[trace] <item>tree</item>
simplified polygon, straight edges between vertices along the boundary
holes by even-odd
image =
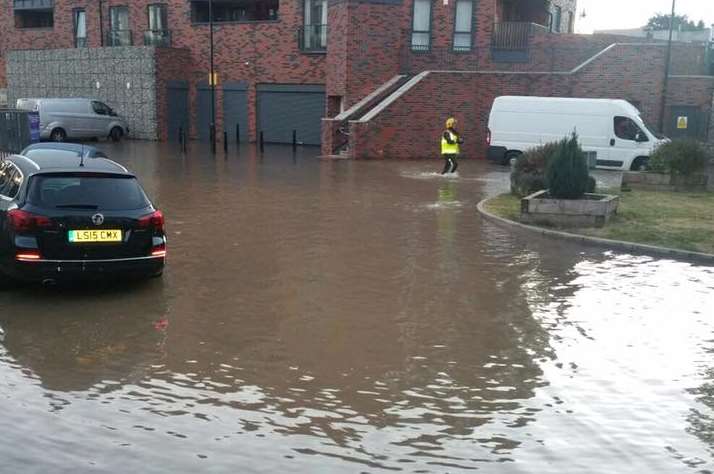
[[[688,15],[675,15],[674,20],[674,29],[685,31],[698,31],[706,29],[706,25],[702,19],[697,23],[688,19]],[[671,15],[659,13],[650,18],[646,26],[654,30],[669,30],[670,26]]]

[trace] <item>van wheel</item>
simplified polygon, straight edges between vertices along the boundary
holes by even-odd
[[[639,157],[634,160],[632,165],[631,166],[631,171],[646,171],[648,168],[649,158],[647,157]]]
[[[523,154],[519,151],[510,151],[505,154],[504,160],[502,164],[505,166],[509,166],[510,165],[512,160],[516,159]]]
[[[110,137],[113,142],[119,142],[123,136],[123,132],[121,128],[119,127],[113,127],[110,133]]]
[[[65,131],[61,128],[57,128],[53,129],[50,135],[50,140],[56,142],[62,142],[66,141],[67,135]]]

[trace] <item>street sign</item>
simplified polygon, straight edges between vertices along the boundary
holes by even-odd
[[[688,127],[688,117],[686,116],[679,116],[677,119],[677,129],[687,129]]]

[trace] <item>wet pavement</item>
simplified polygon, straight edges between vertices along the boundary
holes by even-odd
[[[140,175],[147,191],[168,217],[169,263],[163,280],[49,289],[25,285],[0,292],[0,473],[91,472],[445,472],[526,473],[713,472],[714,466],[714,268],[591,249],[523,234],[514,235],[479,218],[475,203],[507,186],[506,170],[477,162],[461,162],[459,178],[437,177],[438,162],[331,162],[314,159],[314,149],[267,148],[261,159],[252,147],[215,159],[195,145],[185,158],[169,145],[135,142],[101,146]]]

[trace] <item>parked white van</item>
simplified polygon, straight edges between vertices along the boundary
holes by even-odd
[[[598,168],[618,170],[637,170],[644,169],[653,150],[666,139],[657,135],[642,119],[636,107],[624,100],[537,97],[521,96],[503,96],[495,99],[489,118],[488,129],[488,159],[507,165],[511,159],[532,148],[551,142],[558,141],[576,131],[580,143],[590,162],[595,162]]]
[[[109,106],[98,100],[83,98],[19,98],[16,104],[18,109],[34,111],[39,112],[40,122],[40,139],[62,142],[69,138],[110,138],[114,141],[119,141],[123,136],[128,134],[129,130],[125,120],[118,116]]]

